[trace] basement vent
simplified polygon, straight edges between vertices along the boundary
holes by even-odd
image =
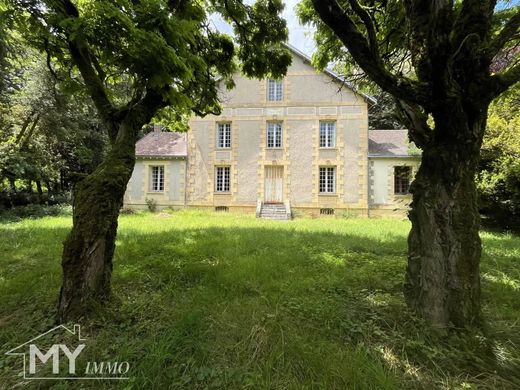
[[[216,206],[215,209],[216,212],[228,212],[229,210],[230,209],[226,206]]]
[[[320,211],[320,215],[334,215],[334,209],[332,208],[321,208]]]

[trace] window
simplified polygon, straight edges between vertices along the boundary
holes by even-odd
[[[280,123],[268,123],[267,134],[267,148],[281,148],[282,146],[282,124]]]
[[[217,127],[217,148],[230,148],[231,146],[231,123],[219,123]]]
[[[230,167],[228,166],[221,167],[223,166],[219,167],[216,167],[216,173],[215,188],[216,192],[229,192],[230,190]]]
[[[268,101],[282,101],[283,99],[283,81],[281,80],[276,80],[270,79],[266,82],[268,83],[267,89]]]
[[[394,166],[394,194],[399,195],[405,195],[409,193],[409,190],[412,173],[412,167],[406,166]]]
[[[336,171],[336,167],[319,167],[319,193],[335,193]]]
[[[150,182],[151,186],[150,190],[153,192],[160,192],[164,191],[164,166],[152,166],[151,169],[151,180]]]
[[[320,121],[320,148],[334,148],[336,143],[335,141],[336,135],[336,122],[332,121]]]

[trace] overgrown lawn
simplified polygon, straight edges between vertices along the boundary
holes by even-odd
[[[129,381],[113,382],[24,381],[20,376],[22,365],[21,358],[5,356],[4,352],[52,327],[61,278],[60,258],[61,246],[71,224],[70,217],[56,217],[0,223],[0,388],[205,389],[345,389],[520,388],[520,238],[508,234],[482,233],[484,250],[482,266],[483,309],[486,322],[484,331],[441,338],[432,334],[407,310],[401,293],[406,260],[406,236],[410,226],[407,221],[363,219],[299,219],[287,222],[257,220],[252,216],[190,210],[168,213],[127,215],[121,216],[113,278],[114,299],[107,308],[97,308],[94,316],[80,323],[88,342],[85,357],[91,360],[114,360],[130,362]]]

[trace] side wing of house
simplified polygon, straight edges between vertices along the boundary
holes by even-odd
[[[367,151],[368,139],[368,124],[367,103],[364,97],[354,92],[331,75],[317,72],[302,55],[294,53],[292,63],[285,78],[280,82],[265,80],[250,80],[238,74],[235,78],[236,88],[230,91],[222,91],[223,111],[221,116],[194,117],[190,122],[190,131],[188,135],[188,178],[187,193],[188,205],[202,207],[224,207],[254,210],[258,202],[290,202],[292,208],[315,212],[325,208],[348,209],[366,214],[368,203]]]
[[[420,165],[420,156],[415,146],[407,141],[407,130],[369,130],[369,201],[370,217],[404,217],[409,207],[412,197],[409,191],[410,185]]]
[[[185,177],[186,163],[185,159],[172,159],[138,158],[135,164],[133,173],[126,190],[124,200],[124,206],[132,208],[141,209],[147,208],[147,202],[154,202],[159,208],[170,207],[182,207],[185,203]]]
[[[187,166],[186,157],[186,136],[182,134],[162,131],[156,124],[154,132],[148,134],[136,143],[136,161],[132,175],[127,187],[124,198],[124,206],[131,208],[147,208],[149,204],[155,204],[158,208],[171,207],[185,207],[186,172]]]

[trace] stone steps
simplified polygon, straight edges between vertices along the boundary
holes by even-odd
[[[262,204],[260,212],[259,217],[264,219],[279,220],[286,220],[290,219],[285,204]]]

